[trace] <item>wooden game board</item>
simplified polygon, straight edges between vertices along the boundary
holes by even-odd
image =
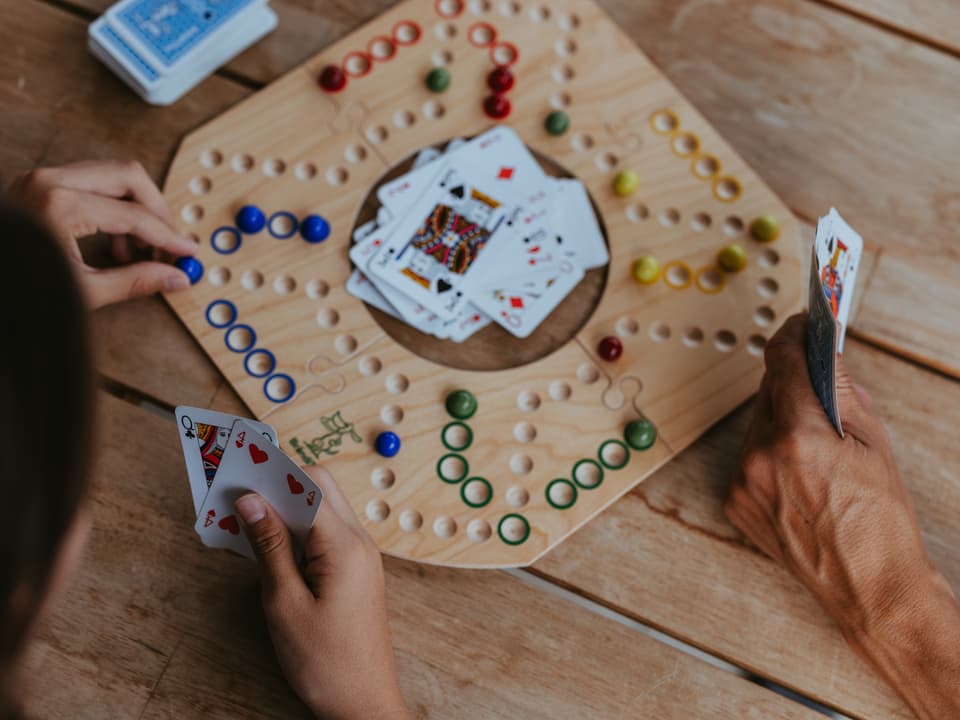
[[[204,278],[190,291],[166,299],[258,418],[276,425],[285,450],[305,463],[322,463],[332,470],[367,528],[386,553],[425,562],[464,567],[527,566],[679,452],[756,390],[762,373],[762,349],[774,326],[801,305],[803,283],[798,226],[786,208],[611,20],[589,0],[549,2],[407,0],[184,139],[164,188],[186,231],[200,237]],[[347,253],[358,209],[383,174],[424,146],[479,133],[493,123],[482,111],[487,75],[496,64],[509,63],[517,78],[508,122],[534,150],[571,170],[589,188],[606,227],[611,255],[606,291],[589,321],[570,342],[535,363],[497,372],[454,370],[426,360],[387,336],[366,307],[343,289],[351,268]],[[248,202],[271,213],[322,214],[333,228],[329,239],[317,245],[260,232],[232,249],[234,214]],[[453,429],[444,399],[458,388],[475,394],[480,409]],[[625,448],[624,426],[643,417],[656,426],[657,440],[647,451]],[[754,216],[774,215],[782,226],[779,240],[761,245],[745,231]],[[665,266],[659,282],[642,286],[631,278],[632,261],[650,253]],[[730,275],[716,267],[717,252],[732,241],[746,249],[748,265]],[[351,76],[345,90],[328,94],[316,82],[323,67],[342,64]],[[613,178],[621,169],[635,169],[641,180],[639,192],[627,199],[613,193]],[[424,77],[434,65],[446,65],[454,80],[448,92],[434,95],[424,85]],[[396,431],[403,444],[390,460],[375,453],[372,441],[382,430]],[[552,136],[543,128],[546,114],[564,108],[573,121],[566,135]],[[625,350],[619,361],[605,362],[595,350],[605,336],[618,336]],[[473,436],[468,448],[457,450],[465,435]]]

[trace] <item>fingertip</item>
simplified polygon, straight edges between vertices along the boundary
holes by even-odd
[[[257,524],[266,516],[267,510],[266,504],[262,498],[256,493],[249,493],[237,499],[235,503],[235,508],[245,526],[251,527]]]
[[[192,285],[190,278],[183,272],[174,268],[163,281],[163,292],[179,292],[187,289]]]

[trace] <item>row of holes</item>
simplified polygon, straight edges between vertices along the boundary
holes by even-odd
[[[280,274],[273,280],[272,287],[275,292],[280,295],[289,295],[297,290],[297,280],[288,274]],[[250,291],[258,290],[264,285],[265,281],[263,274],[256,270],[247,270],[240,276],[240,283],[243,288]],[[330,287],[327,282],[319,279],[310,280],[303,289],[310,299],[321,299],[329,295]],[[207,276],[210,283],[218,288],[228,284],[232,278],[232,272],[228,267],[218,266],[210,269]]]
[[[493,0],[470,0],[469,4],[461,0],[437,0],[436,5],[437,14],[449,19],[459,17],[467,6],[474,15],[481,16],[492,12],[494,5]],[[552,10],[545,4],[536,4],[528,10],[528,16],[533,22],[540,23],[548,21],[552,16]],[[523,5],[515,0],[502,0],[498,5],[499,13],[507,18],[519,15],[523,12]],[[580,17],[574,13],[560,15],[557,19],[559,27],[566,32],[575,31],[580,25]]]
[[[735,348],[738,342],[736,334],[729,330],[721,329],[714,334],[714,347],[723,352],[730,352]],[[649,326],[647,334],[653,342],[662,343],[667,342],[673,335],[670,325],[657,320]],[[705,332],[700,328],[693,325],[684,329],[681,338],[684,347],[695,348],[701,346],[705,339]],[[625,339],[635,336],[639,331],[639,326],[635,320],[625,317],[616,322],[616,333]],[[761,306],[756,309],[753,319],[758,326],[769,327],[775,319],[775,312],[768,306]],[[756,332],[748,338],[746,346],[748,351],[756,355],[761,354],[766,343],[766,337]]]

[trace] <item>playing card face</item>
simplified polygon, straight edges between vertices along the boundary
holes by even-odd
[[[244,420],[238,420],[230,436],[215,479],[199,513],[195,528],[206,546],[229,549],[251,558],[253,552],[236,516],[234,506],[237,499],[248,492],[255,491],[274,507],[291,531],[298,554],[305,542],[322,500],[322,491],[299,466],[285,455],[280,449],[265,441],[254,424]]]
[[[554,212],[555,250],[565,258],[577,264],[585,270],[605,266],[609,261],[609,255],[603,233],[597,221],[589,195],[582,183],[574,179],[558,179],[552,181],[554,192]]]
[[[235,416],[205,409],[179,405],[175,410],[195,511],[198,513],[219,469],[229,436],[236,422],[241,419]],[[272,444],[278,445],[276,432],[273,427],[265,423],[249,420],[251,425]]]
[[[822,291],[839,325],[838,352],[842,353],[843,345],[858,268],[863,249],[863,240],[842,218],[832,207],[830,213],[818,223],[816,242],[816,265]]]
[[[837,387],[837,354],[839,335],[838,324],[831,307],[822,290],[817,258],[818,249],[815,245],[812,257],[809,290],[809,310],[806,349],[808,370],[814,390],[824,408],[829,419],[842,438],[843,432],[838,406]]]
[[[512,279],[508,278],[508,283],[514,279],[517,284],[508,284],[488,290],[476,296],[475,303],[495,321],[513,335],[523,338],[528,337],[572,290],[583,277],[582,268],[567,260],[561,260],[554,269]]]
[[[414,203],[406,216],[398,221],[385,245],[367,264],[368,274],[386,283],[445,320],[453,320],[468,301],[468,292],[483,278],[484,268],[491,269],[497,260],[495,251],[486,252],[487,248],[495,245],[505,227],[504,222],[510,208],[505,205],[506,193],[490,178],[478,181],[462,173],[458,168],[448,165],[421,198]]]
[[[403,319],[400,314],[389,302],[385,297],[373,284],[361,270],[355,269],[351,274],[346,284],[347,291],[362,301],[375,307],[397,319]]]

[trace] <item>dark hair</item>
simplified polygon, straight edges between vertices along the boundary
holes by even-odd
[[[21,212],[0,206],[0,233],[3,265],[7,268],[0,286],[0,423],[0,496],[6,511],[0,523],[0,718],[13,714],[12,698],[3,698],[4,682],[25,642],[49,584],[51,571],[66,533],[70,530],[86,492],[92,417],[92,375],[85,309],[68,261],[55,239],[42,225]]]

